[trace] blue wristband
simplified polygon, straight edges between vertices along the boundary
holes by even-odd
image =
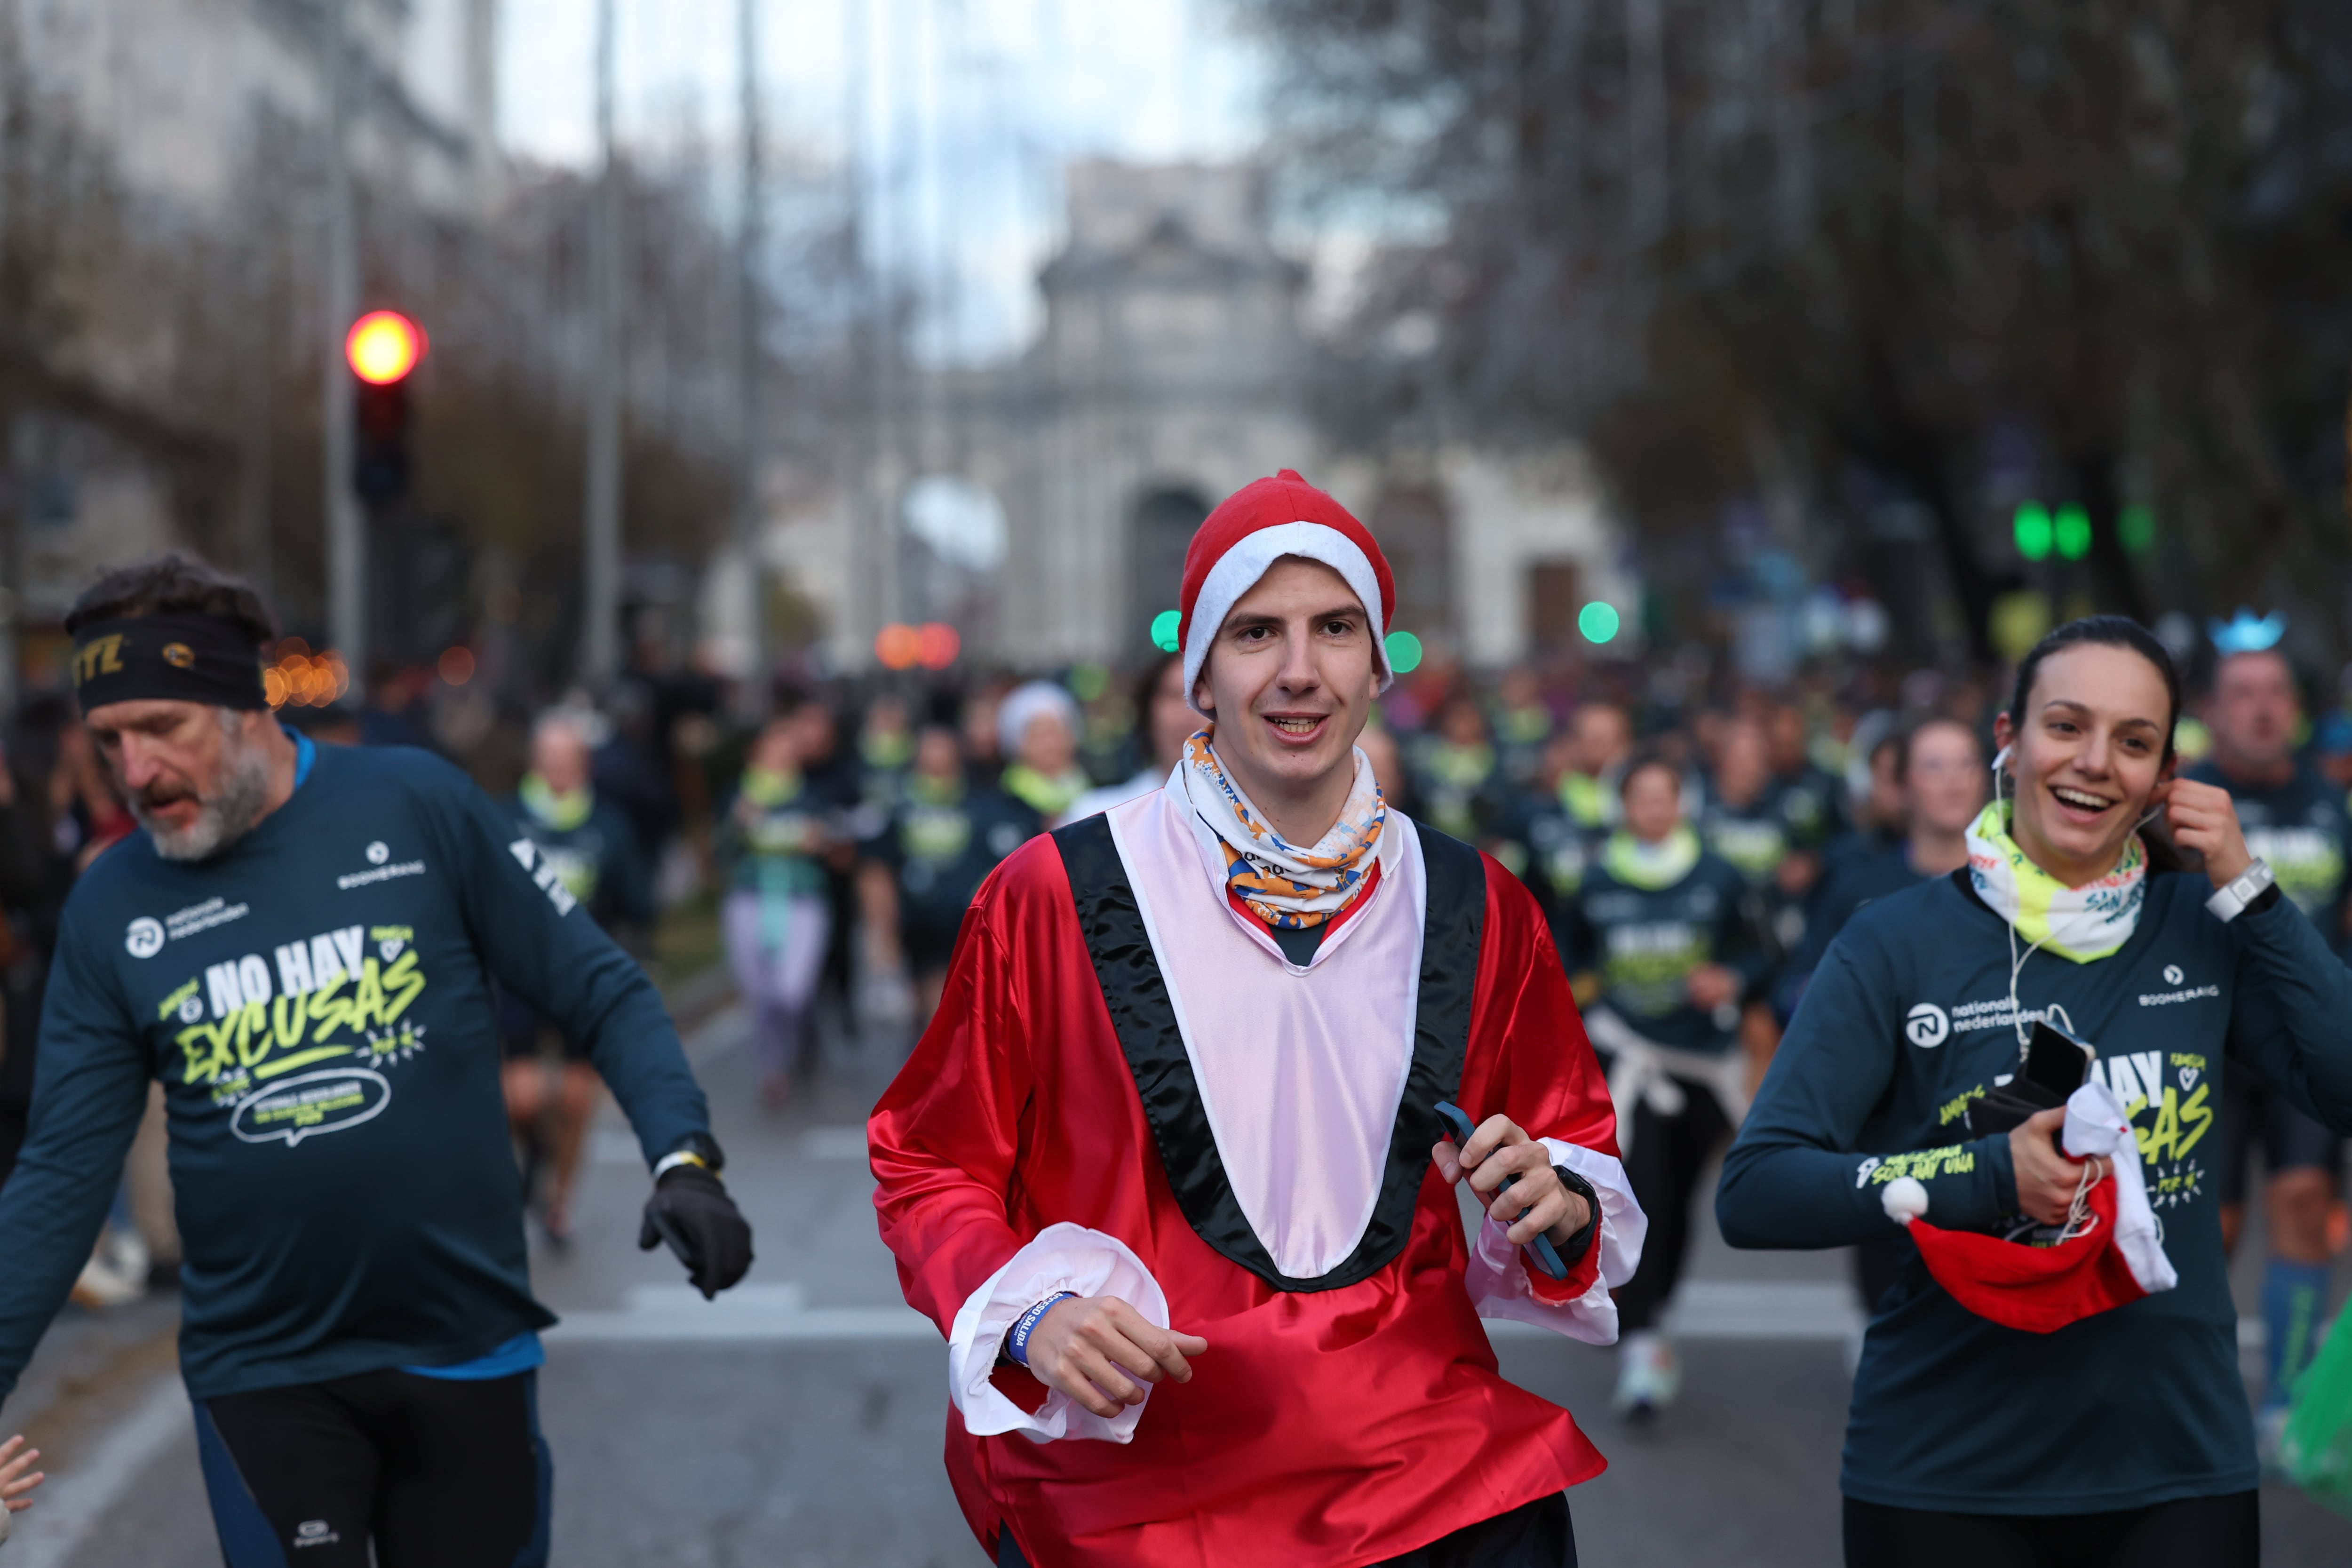
[[[1076,1291],[1064,1290],[1054,1294],[1027,1310],[1015,1321],[1008,1336],[1007,1352],[1014,1363],[1025,1368],[1028,1364],[1027,1345],[1032,1333],[1049,1310],[1061,1300],[1076,1298]]]

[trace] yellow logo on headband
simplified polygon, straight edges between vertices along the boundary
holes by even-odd
[[[98,674],[119,672],[123,668],[120,658],[123,634],[110,634],[94,639],[75,653],[73,662],[76,686],[80,685]]]
[[[186,644],[175,642],[164,646],[161,651],[163,659],[173,668],[184,670],[191,668],[195,661],[194,655]]]

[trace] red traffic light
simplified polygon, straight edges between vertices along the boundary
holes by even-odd
[[[392,385],[408,375],[424,356],[427,346],[425,334],[416,323],[394,310],[374,310],[361,317],[352,327],[346,338],[346,359],[352,370],[361,380],[375,385]]]

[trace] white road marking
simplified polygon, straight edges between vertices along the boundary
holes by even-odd
[[[866,1163],[869,1157],[866,1128],[862,1125],[812,1127],[803,1131],[799,1142],[799,1152],[803,1157],[814,1161],[835,1161]]]
[[[193,1414],[183,1383],[176,1375],[165,1375],[137,1407],[117,1423],[71,1471],[53,1475],[37,1494],[37,1506],[18,1517],[7,1568],[63,1568],[97,1524],[106,1517],[122,1494],[141,1480],[151,1465],[177,1439],[192,1433]]]

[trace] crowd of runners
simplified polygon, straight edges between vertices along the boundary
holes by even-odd
[[[2131,622],[2078,622],[2002,679],[1864,663],[1818,664],[1769,683],[1698,660],[1584,660],[1475,675],[1443,661],[1379,679],[1348,814],[1389,809],[1486,852],[1522,883],[1591,1042],[1644,1244],[1603,1228],[1593,1186],[1561,1177],[1570,1240],[1611,1259],[1621,1414],[1658,1419],[1680,1391],[1666,1313],[1695,1230],[1718,1221],[1706,1175],[1730,1145],[1720,1221],[1734,1246],[1851,1247],[1861,1305],[1879,1317],[1861,1386],[1880,1391],[1887,1363],[1984,1328],[1929,1286],[1896,1179],[1916,1180],[1918,1211],[2067,1227],[2066,1162],[1994,1172],[1955,1143],[1984,1084],[1947,1098],[1962,1037],[2110,1008],[2137,920],[2139,877],[2189,852],[2249,868],[2205,903],[2150,904],[2169,942],[2158,1002],[2221,996],[2187,974],[2201,963],[2257,984],[2218,1024],[2176,1009],[2157,1051],[2101,1061],[2095,1075],[2133,1125],[2156,1218],[2212,1205],[2222,1251],[2263,1204],[2266,1359],[2256,1431],[2273,1461],[2292,1386],[2323,1331],[2332,1260],[2347,1243],[2338,1138],[2304,1109],[2332,1096],[2351,858],[2352,715],[2270,640],[2223,628],[2214,646],[2169,652]],[[458,866],[445,953],[415,924],[414,895],[345,943],[338,902],[271,915],[321,929],[132,1000],[179,1032],[180,1089],[234,1109],[235,1140],[205,1153],[242,1183],[241,1145],[301,1140],[377,1115],[433,1016],[459,1029],[447,995],[394,1026],[426,984],[416,959],[454,965],[488,1001],[525,1201],[548,1243],[570,1242],[572,1194],[601,1076],[637,1122],[657,1184],[641,1244],[669,1243],[708,1294],[741,1276],[751,1245],[716,1176],[721,1160],[667,1023],[623,1041],[617,1019],[657,1016],[637,969],[662,930],[707,929],[744,1000],[769,1109],[855,1053],[895,1062],[954,991],[969,909],[992,870],[1042,833],[1086,823],[1188,776],[1223,781],[1199,711],[1210,688],[1174,651],[1131,667],[780,682],[754,719],[724,684],[643,666],[597,702],[577,696],[503,730],[446,721],[429,685],[383,679],[361,708],[243,719],[262,701],[174,642],[90,730],[65,700],[24,707],[0,778],[0,900],[8,1047],[0,1069],[0,1181],[25,1143],[45,991],[50,1039],[115,1050],[114,985],[67,963],[65,895],[137,821],[155,838],[78,902],[147,984],[146,957],[242,917],[287,838],[323,795],[385,788],[424,815],[298,830],[333,838],[343,894]],[[538,1312],[501,1280],[406,1383],[359,1385],[332,1354],[230,1331],[189,1371],[211,1459],[313,1497],[344,1483],[280,1439],[289,1421],[341,1422],[375,1452],[404,1419],[512,1427],[511,1477],[453,1515],[530,1539],[544,1512],[526,1506]],[[181,1237],[161,1164],[165,1099],[121,1033],[120,1070],[53,1120],[9,1194],[20,1219],[52,1184],[97,1218],[89,1182],[116,1139],[137,1152],[75,1294],[102,1306],[229,1244],[216,1197],[178,1206],[214,1234]],[[150,617],[236,665],[267,617],[200,569],[184,584],[166,564],[90,615],[83,708]],[[1968,1494],[1969,1460],[1897,1449],[1885,1486],[1848,1450],[1849,1560],[1910,1561],[1931,1503]],[[214,706],[230,740],[199,793],[135,765],[199,734],[126,730],[119,714]],[[323,1111],[270,1099],[268,1052],[373,1005],[376,1026],[310,1056],[370,1060],[316,1072]],[[313,768],[323,741],[442,749],[485,784],[408,749],[379,769]],[[1339,919],[1296,921],[1274,904],[1272,943],[1302,975]],[[334,1411],[265,1407],[239,1381],[298,1373]],[[1857,1399],[1857,1417],[1925,1430],[1908,1384]],[[488,1233],[433,1266],[512,1274],[522,1263]],[[1862,941],[1836,942],[1873,904],[1937,882],[1951,909],[1906,899]],[[2250,1504],[2235,1491],[2165,1529],[2229,1533]],[[2007,1000],[1970,993],[2006,931]],[[2107,1470],[2090,1461],[2051,1511],[2078,1513]],[[1877,1060],[1877,1035],[1905,1037],[1935,1071]],[[2252,1073],[2209,1068],[2222,1026]],[[23,1285],[16,1353],[29,1347],[39,1288]],[[2112,944],[2079,941],[2067,912],[2116,925]],[[358,1001],[304,1003],[365,971]],[[97,1130],[61,1164],[69,1113]],[[523,1402],[492,1409],[468,1390],[496,1384]],[[2131,887],[2127,919],[2099,898],[2115,879]],[[246,837],[196,842],[219,813]],[[2019,977],[2073,997],[2034,1007]],[[1466,1174],[1480,1142],[1440,1144]],[[242,867],[193,881],[179,862]]]

